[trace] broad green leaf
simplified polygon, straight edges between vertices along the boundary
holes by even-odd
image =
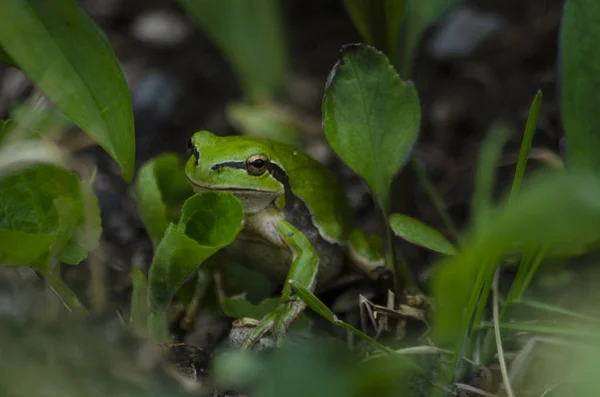
[[[216,1],[210,0],[179,0],[179,2],[198,26],[208,37],[221,52],[232,68],[247,99],[254,102],[260,102],[270,99],[280,90],[287,71],[287,56],[280,0],[255,0],[251,1],[225,0]]]
[[[43,269],[50,258],[61,254],[69,241],[76,226],[81,220],[83,208],[81,197],[80,182],[76,175],[64,169],[48,165],[37,165],[9,175],[0,181],[0,264],[25,265]]]
[[[408,216],[400,214],[392,214],[390,217],[390,224],[392,229],[397,236],[402,238],[407,241],[425,248],[447,255],[454,255],[456,251],[453,245],[439,232],[430,226],[418,220]]]
[[[234,318],[251,318],[259,320],[276,308],[279,303],[279,298],[272,298],[266,299],[255,305],[244,298],[236,297],[227,297],[222,302],[221,308],[227,316]]]
[[[600,101],[600,45],[600,3],[595,0],[567,0],[563,9],[560,37],[560,106],[562,123],[566,139],[566,166],[571,167],[579,167],[590,168],[596,172],[600,171],[600,158],[598,154],[600,150],[600,113],[597,108]]]
[[[483,266],[496,266],[502,258],[542,246],[569,248],[600,241],[598,226],[600,219],[600,180],[595,176],[584,173],[560,173],[543,174],[531,179],[509,203],[505,202],[490,212],[490,216],[480,227],[476,234],[472,233],[459,253],[441,262],[433,282],[433,289],[438,307],[434,329],[436,337],[445,340],[464,337],[457,332],[463,327],[464,322],[469,322],[472,313],[464,313],[477,274],[481,272]]]
[[[384,54],[368,45],[353,45],[344,47],[342,58],[334,67],[329,76],[322,107],[324,130],[329,144],[335,152],[352,170],[365,179],[384,211],[388,211],[390,186],[394,177],[401,167],[407,161],[416,142],[419,132],[421,112],[418,94],[413,84],[402,81]]]
[[[0,120],[0,144],[2,143],[5,137],[9,135],[10,132],[16,127],[16,123],[12,120],[8,119],[10,120]]]
[[[14,62],[6,52],[5,50],[0,47],[0,62],[4,62],[4,63],[14,67],[16,67],[16,65]]]
[[[355,26],[367,43],[381,50],[393,61],[395,57],[397,46],[398,35],[404,15],[406,0],[343,0],[347,12],[350,16]]]
[[[37,0],[0,1],[0,45],[25,74],[29,77],[45,96],[114,158],[119,165],[124,179],[130,182],[134,169],[134,127],[130,93],[124,75],[117,59],[105,36],[75,0],[54,0],[50,2]]]
[[[180,208],[184,201],[193,194],[192,188],[185,178],[184,168],[178,155],[172,154],[164,154],[149,161],[141,167],[135,183],[136,198],[138,211],[146,229],[156,247],[165,233],[169,222],[176,222],[179,217]]]
[[[190,197],[183,206],[181,219],[178,225],[170,224],[167,229],[156,250],[149,274],[149,289],[151,309],[156,312],[164,312],[177,291],[190,275],[207,259],[223,247],[229,245],[236,237],[242,228],[244,215],[242,206],[238,199],[230,193],[207,192]]]
[[[401,76],[405,79],[409,79],[412,74],[412,70],[415,54],[423,34],[430,25],[452,8],[462,2],[462,0],[406,0],[406,4],[400,37],[398,41],[401,53],[401,56],[398,68]]]

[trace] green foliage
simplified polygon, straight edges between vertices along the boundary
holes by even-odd
[[[134,128],[130,94],[125,78],[111,47],[103,34],[96,25],[74,0],[58,0],[50,2],[32,0],[0,2],[0,44],[10,57],[44,94],[51,101],[75,123],[90,136],[118,162],[125,180],[129,181],[133,178],[134,160]]]
[[[138,268],[134,268],[133,273],[133,279],[132,281],[133,287],[130,312],[131,310],[130,321],[132,326],[141,333],[146,332],[148,324],[149,313],[148,282],[142,271]]]
[[[229,123],[245,135],[268,139],[280,142],[295,147],[300,147],[299,133],[300,123],[293,116],[279,107],[269,104],[254,105],[243,102],[233,102],[227,105],[226,114]]]
[[[566,0],[563,12],[559,44],[560,48],[560,103],[561,117],[567,143],[566,162],[568,167],[581,167],[600,172],[600,157],[598,153],[600,149],[600,114],[597,107],[600,102],[600,54],[598,50],[600,42],[600,26],[597,22],[600,18],[600,3],[594,0]]]
[[[406,0],[343,0],[344,5],[355,26],[367,43],[383,51],[389,59],[395,60],[397,45],[398,35],[404,15],[406,4]]]
[[[415,54],[419,43],[426,29],[441,16],[460,3],[463,0],[406,0],[406,6],[399,42],[399,46],[401,50],[400,59],[398,65],[398,69],[401,76],[405,79],[411,78]]]
[[[475,187],[472,202],[472,211],[471,215],[473,223],[476,229],[480,224],[486,223],[493,203],[496,168],[501,156],[505,141],[508,137],[508,128],[503,122],[497,122],[491,126],[493,127],[484,141],[480,150],[475,178]]]
[[[513,200],[504,203],[489,211],[492,215],[472,234],[458,254],[443,261],[440,265],[433,283],[433,292],[439,306],[435,322],[434,333],[438,341],[452,341],[461,344],[462,338],[468,335],[469,324],[476,308],[476,303],[487,274],[492,274],[503,258],[545,245],[551,246],[555,245],[569,248],[585,242],[589,243],[597,241],[600,236],[597,227],[600,217],[600,182],[595,176],[583,173],[561,173],[537,176],[531,180]]]
[[[3,62],[11,66],[16,67],[16,65],[14,62],[6,52],[3,48],[0,47],[0,62]]]
[[[9,175],[0,181],[0,241],[0,263],[30,266],[43,271],[51,259],[58,258],[69,263],[77,264],[87,256],[89,250],[96,248],[101,230],[97,203],[90,189],[81,184],[76,175],[62,168],[49,165],[37,165]],[[79,235],[89,221],[89,234]]]
[[[170,224],[157,247],[149,273],[149,290],[150,308],[154,318],[151,331],[156,339],[165,340],[164,325],[164,318],[167,309],[175,293],[198,267],[221,248],[230,244],[241,230],[243,222],[243,207],[237,198],[230,193],[207,192],[202,194],[191,196],[183,205],[181,218],[178,225]]]
[[[456,250],[452,244],[439,232],[430,226],[418,220],[402,214],[392,214],[390,217],[390,224],[395,234],[407,241],[425,248],[447,255],[455,255]]]
[[[385,397],[423,395],[428,394],[414,394],[418,390],[425,390],[429,388],[424,382],[419,383],[419,379],[406,363],[389,356],[363,362],[356,355],[350,354],[343,345],[330,340],[307,340],[299,344],[286,345],[267,355],[256,355],[240,352],[227,352],[215,358],[215,374],[218,385],[223,388],[249,386],[255,395],[266,397],[285,395],[291,397],[313,396],[318,397],[339,397],[354,396],[359,397],[378,396]]]
[[[284,38],[283,24],[279,0],[254,0],[250,2],[241,2],[237,0],[222,0],[217,2],[210,0],[178,0],[199,27],[223,54],[233,69],[247,99],[251,102],[262,102],[271,99],[280,90],[287,71],[287,57]]]
[[[542,92],[538,91],[530,107],[530,108],[524,134],[520,150],[519,157],[511,189],[511,196],[515,195],[519,190],[524,176],[528,158],[536,128],[542,101]]]
[[[193,194],[192,186],[186,181],[183,165],[179,156],[174,154],[164,154],[149,161],[140,168],[135,184],[136,198],[138,210],[145,227],[156,248],[164,234],[170,222],[176,222],[183,202]]]
[[[323,124],[328,143],[335,152],[349,167],[366,180],[377,201],[384,212],[388,212],[390,186],[394,177],[401,167],[408,159],[418,136],[421,112],[418,95],[414,85],[402,81],[384,54],[367,45],[355,45],[344,48],[342,59],[334,67],[329,77],[323,102]]]

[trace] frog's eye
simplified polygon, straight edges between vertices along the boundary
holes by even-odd
[[[197,158],[195,159],[199,159],[199,155],[200,155],[198,151],[195,147],[193,143],[193,141],[190,137],[190,140],[188,141],[187,152],[188,150],[188,155],[191,156],[193,155]]]
[[[258,154],[250,157],[246,160],[246,168],[248,173],[252,175],[257,176],[264,174],[268,167],[269,160],[267,156],[263,154]]]

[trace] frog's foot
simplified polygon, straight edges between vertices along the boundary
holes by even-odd
[[[287,330],[290,326],[299,316],[307,305],[300,299],[296,298],[291,298],[287,300],[280,302],[276,309],[264,317],[260,321],[245,339],[241,347],[242,350],[247,350],[252,348],[267,332],[271,331],[278,346],[282,344],[285,338]]]
[[[383,292],[384,296],[387,295],[388,291],[392,291],[398,298],[396,280],[392,271],[384,266],[380,266],[373,269],[374,278],[378,284],[378,286]]]

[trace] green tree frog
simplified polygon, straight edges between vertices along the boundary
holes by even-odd
[[[293,279],[311,291],[316,291],[335,280],[341,273],[348,257],[350,263],[375,280],[391,279],[391,272],[385,268],[381,251],[381,241],[375,236],[370,236],[353,227],[351,209],[340,182],[334,173],[314,159],[298,150],[276,142],[245,136],[218,136],[205,130],[193,134],[188,144],[189,158],[185,168],[186,176],[197,193],[209,190],[232,192],[241,202],[245,211],[244,227],[234,243],[225,248],[243,263],[250,265],[276,282],[284,285],[279,306],[261,320],[244,341],[242,348],[248,349],[269,330],[278,342],[282,340],[287,329],[306,307],[305,303],[293,297],[288,280]]]

